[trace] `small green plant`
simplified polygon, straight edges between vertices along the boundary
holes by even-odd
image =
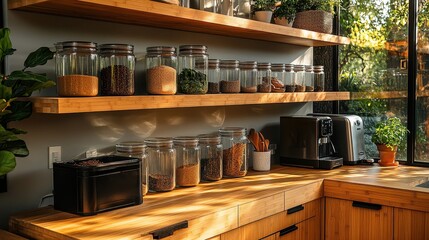
[[[336,0],[298,0],[296,6],[297,13],[298,12],[300,12],[312,10],[323,10],[332,13],[334,13],[334,7],[337,2]]]
[[[274,7],[275,9],[276,0],[255,0],[252,6],[252,8],[253,12],[258,11],[273,11]]]
[[[280,5],[276,7],[273,13],[273,16],[277,18],[285,18],[290,22],[292,22],[294,20],[297,10],[296,12],[296,8],[297,0],[281,0]]]
[[[10,127],[8,123],[28,118],[32,113],[32,102],[21,98],[22,97],[29,97],[35,91],[50,87],[56,84],[47,78],[45,74],[39,74],[26,70],[40,65],[44,65],[48,60],[53,58],[53,53],[46,47],[42,47],[37,50],[29,54],[24,63],[24,69],[14,71],[8,75],[0,74],[0,176],[6,174],[14,169],[16,165],[16,157],[25,157],[29,155],[29,152],[25,142],[17,136],[20,134],[25,134],[26,132],[22,130]],[[10,29],[4,28],[0,30],[0,63],[4,61],[5,57],[14,53],[10,39]]]
[[[372,140],[375,144],[380,145],[384,144],[389,148],[393,150],[395,146],[399,146],[403,144],[406,138],[408,132],[409,132],[407,128],[402,124],[400,119],[396,117],[391,117],[383,121],[377,123],[375,128],[375,132],[372,137]]]

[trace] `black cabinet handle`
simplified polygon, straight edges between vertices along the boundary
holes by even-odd
[[[153,239],[160,239],[173,235],[174,231],[181,229],[188,228],[188,221],[184,221],[159,229],[149,233],[153,235]]]
[[[279,235],[282,236],[292,232],[298,229],[299,228],[295,225],[293,225],[291,226],[286,228],[282,230],[281,230]]]
[[[299,206],[294,207],[287,210],[287,214],[292,214],[296,212],[298,212],[302,210],[304,210],[304,206],[303,205],[299,205]]]
[[[353,201],[352,205],[353,207],[364,208],[374,210],[381,210],[382,206],[382,205],[370,203],[355,201]]]

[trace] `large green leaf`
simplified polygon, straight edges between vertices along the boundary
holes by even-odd
[[[29,55],[25,61],[24,64],[25,68],[31,68],[39,65],[43,65],[47,63],[47,61],[53,58],[54,54],[54,52],[50,51],[48,47],[40,47],[40,48],[33,52],[29,54]]]
[[[46,88],[50,87],[55,86],[55,82],[48,79],[46,75],[42,74],[33,73],[29,71],[14,71],[8,76],[7,80],[2,83],[7,86],[12,87],[13,97],[26,97],[31,96],[32,92]]]
[[[25,119],[31,116],[32,112],[32,102],[28,101],[15,101],[10,104],[9,111],[10,109],[11,113],[3,115],[0,119],[0,123],[4,126],[6,126],[9,122],[13,121],[17,121]]]
[[[12,44],[10,40],[10,30],[7,28],[1,28],[0,31],[0,61],[3,61],[5,56],[13,54],[13,52],[16,50],[12,48]]]
[[[0,84],[0,99],[2,99],[6,100],[5,102],[11,98],[12,96],[12,88],[7,86],[3,85]]]
[[[6,144],[6,143],[12,141],[16,141],[21,140],[11,131],[5,130],[3,129],[0,133],[0,149],[4,149],[7,148],[2,146]]]
[[[8,173],[14,169],[16,165],[16,161],[15,156],[13,153],[8,151],[3,150],[1,151],[0,152],[0,175],[3,175]]]
[[[24,141],[20,139],[13,141],[9,141],[2,144],[0,144],[0,149],[5,150],[12,152],[15,156],[21,157],[25,157],[29,155],[29,151]]]

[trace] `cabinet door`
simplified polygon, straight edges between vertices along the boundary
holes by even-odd
[[[399,208],[394,208],[394,240],[429,240],[429,213]]]
[[[291,226],[282,230],[278,233],[278,240],[319,240],[320,238],[320,222],[318,218],[319,217],[313,217],[300,223]]]
[[[345,239],[352,240],[374,240],[393,239],[393,208],[385,206],[332,198],[326,198],[325,233],[325,239],[328,240],[337,239],[341,240]]]
[[[272,235],[265,237],[259,240],[278,240],[278,236],[277,235],[279,234],[272,234]]]

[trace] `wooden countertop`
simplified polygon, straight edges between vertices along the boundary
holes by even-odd
[[[204,183],[192,188],[183,188],[165,193],[151,193],[144,197],[144,201],[142,205],[125,208],[103,213],[93,216],[83,217],[55,210],[49,207],[29,211],[12,216],[9,223],[11,231],[34,238],[43,234],[43,239],[152,239],[150,232],[186,220],[190,221],[191,225],[202,227],[212,221],[218,224],[209,231],[199,237],[208,238],[295,206],[326,196],[345,198],[359,198],[351,200],[358,200],[376,203],[387,204],[383,201],[383,193],[387,193],[388,199],[387,203],[395,206],[425,211],[429,212],[429,189],[414,186],[429,179],[429,168],[423,168],[403,166],[396,168],[383,168],[376,166],[361,166],[357,167],[347,166],[332,170],[321,170],[276,166],[269,172],[250,172],[245,178],[224,179],[218,182]],[[265,206],[265,210],[261,211],[257,210],[261,206]]]

